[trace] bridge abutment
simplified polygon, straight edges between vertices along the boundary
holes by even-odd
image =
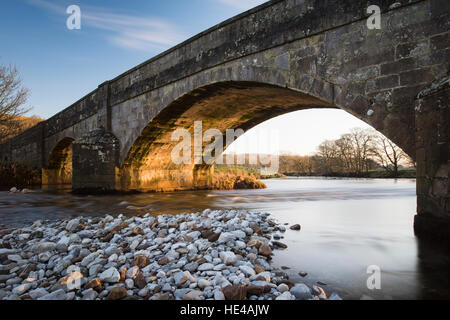
[[[416,129],[417,151],[417,181],[418,213],[415,219],[415,232],[420,237],[432,237],[450,240],[450,128],[448,120],[450,116],[450,108],[448,103],[450,99],[450,75],[421,92],[416,103]]]
[[[81,138],[74,141],[73,146],[73,173],[72,188],[75,193],[110,192],[116,190],[116,179],[118,170],[117,166],[118,164],[120,151],[118,139],[112,134],[102,129],[90,132]]]

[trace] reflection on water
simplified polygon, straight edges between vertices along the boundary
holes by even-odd
[[[286,271],[293,281],[303,281],[312,286],[318,281],[328,284],[323,288],[329,293],[336,291],[345,298],[360,299],[363,295],[378,299],[409,299],[450,298],[450,251],[417,240],[413,233],[413,220],[416,210],[415,180],[332,179],[314,178],[287,179],[266,180],[267,190],[211,191],[183,192],[158,194],[154,193],[126,195],[78,197],[62,191],[54,192],[35,191],[26,195],[11,195],[6,192],[0,192],[0,223],[10,227],[27,225],[38,219],[53,219],[80,215],[87,216],[122,213],[133,216],[141,208],[143,212],[166,213],[196,212],[207,208],[218,209],[245,209],[269,212],[282,223],[302,224],[302,232],[288,231],[281,241],[288,245],[288,250],[276,251],[273,262],[276,267],[289,267]],[[368,278],[367,267],[377,264],[382,270],[381,281],[382,289],[377,291],[368,290],[366,284]],[[308,276],[302,279],[298,272],[307,272]]]

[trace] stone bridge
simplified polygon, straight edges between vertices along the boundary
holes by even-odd
[[[340,108],[364,121],[395,142],[418,162],[418,213],[415,230],[421,234],[439,234],[449,239],[450,221],[449,167],[449,98],[450,2],[446,0],[402,0],[397,2],[384,0],[275,0],[221,23],[111,80],[102,84],[95,90],[55,116],[0,146],[1,161],[22,163],[42,169],[43,184],[71,184],[75,190],[147,190],[158,191],[208,188],[211,182],[212,165],[174,165],[170,156],[175,143],[171,139],[172,132],[179,127],[193,131],[195,121],[203,121],[203,129],[217,128],[221,130],[241,128],[247,130],[268,119],[294,111],[313,108]],[[381,29],[369,30],[367,7],[374,4],[381,8]]]

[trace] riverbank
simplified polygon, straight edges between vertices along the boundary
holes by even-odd
[[[301,173],[285,173],[284,176],[291,177],[313,177],[336,178],[358,178],[381,179],[416,179],[417,173],[416,175],[416,170],[400,170],[396,175],[390,172],[383,170],[375,170],[359,174],[345,173],[335,173],[327,174],[313,173],[309,174]]]
[[[271,238],[280,239],[288,227],[276,223],[267,213],[253,213],[241,210],[222,210],[212,211],[208,209],[201,213],[191,214],[153,216],[149,214],[128,218],[122,215],[115,218],[111,216],[91,218],[85,218],[48,222],[37,221],[30,227],[0,230],[0,299],[9,300],[118,300],[122,299],[145,300],[246,300],[290,300],[327,299],[326,291],[316,286],[310,288],[302,283],[291,283],[283,271],[272,268],[271,262],[273,251],[285,248],[284,244]],[[340,299],[335,293],[328,299]]]
[[[212,190],[232,190],[255,189],[265,189],[268,187],[260,180],[261,176],[254,170],[238,168],[228,167],[215,167],[213,178]]]

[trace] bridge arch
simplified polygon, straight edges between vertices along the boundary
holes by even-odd
[[[338,106],[332,103],[327,95],[319,97],[312,94],[269,83],[249,81],[225,81],[212,84],[198,88],[182,96],[166,106],[157,116],[148,123],[131,146],[121,165],[119,181],[120,189],[128,190],[133,189],[161,191],[208,188],[212,181],[213,166],[207,165],[194,165],[193,158],[190,164],[177,165],[172,162],[171,152],[179,141],[172,141],[172,133],[178,129],[185,129],[194,135],[194,121],[201,121],[203,133],[210,129],[217,129],[224,133],[229,129],[241,129],[246,131],[269,119],[288,113],[301,110],[331,108],[344,110],[373,126],[377,130],[382,132],[383,127],[378,127],[356,112],[352,108]],[[204,141],[203,148],[210,143]]]
[[[46,165],[42,171],[42,185],[50,187],[55,186],[72,185],[72,155],[73,157],[72,144],[75,139],[71,137],[66,137],[61,139],[52,150],[50,154]]]

